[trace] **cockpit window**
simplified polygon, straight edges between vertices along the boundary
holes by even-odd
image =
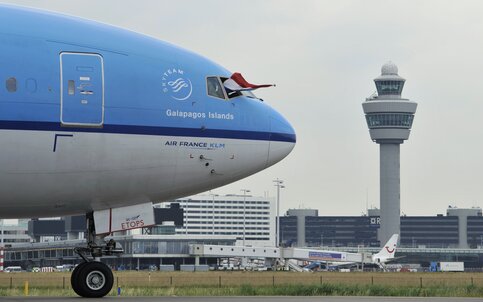
[[[208,77],[207,80],[207,87],[208,95],[219,98],[224,99],[225,99],[224,90],[224,89],[221,83],[218,78],[219,77]]]

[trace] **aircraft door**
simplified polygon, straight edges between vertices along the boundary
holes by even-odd
[[[61,72],[61,114],[60,121],[64,125],[98,127],[103,125],[104,114],[104,86],[103,59],[99,54],[83,53],[71,53],[65,52],[60,54]]]

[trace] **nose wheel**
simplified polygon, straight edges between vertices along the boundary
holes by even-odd
[[[99,262],[83,262],[74,269],[71,276],[71,284],[74,291],[80,296],[88,298],[98,298],[107,295],[112,289],[114,278],[111,269],[103,263]]]

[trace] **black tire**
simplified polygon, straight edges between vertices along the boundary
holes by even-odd
[[[83,265],[75,276],[77,280],[73,280],[76,283],[77,289],[76,293],[82,297],[91,298],[98,298],[102,297],[106,295],[111,291],[113,284],[114,278],[111,269],[106,265],[100,262],[88,262],[84,265]]]
[[[81,263],[75,267],[71,274],[71,286],[75,293],[79,295],[81,295],[78,288],[78,275],[80,271],[88,262],[83,262]]]

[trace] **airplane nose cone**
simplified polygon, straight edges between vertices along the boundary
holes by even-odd
[[[296,136],[295,132],[293,128],[290,124],[285,118],[278,114],[273,114],[270,118],[270,144],[268,160],[268,167],[280,161],[288,155],[293,149],[295,145],[296,141]]]

